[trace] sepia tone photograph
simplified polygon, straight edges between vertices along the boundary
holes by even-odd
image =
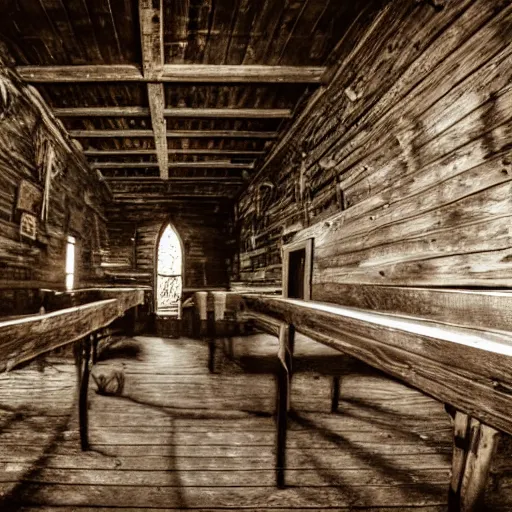
[[[234,512],[512,512],[512,0],[0,0],[0,512]]]

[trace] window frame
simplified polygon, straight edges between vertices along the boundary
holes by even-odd
[[[75,288],[76,268],[76,248],[77,242],[75,236],[68,235],[66,239],[65,269],[65,286],[67,291],[71,291]]]

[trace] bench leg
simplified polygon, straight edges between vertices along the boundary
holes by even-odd
[[[136,332],[136,328],[138,316],[138,306],[135,306],[127,311],[125,315],[126,331],[127,335],[131,337],[135,336]]]
[[[98,360],[98,348],[99,338],[98,333],[93,334],[92,343],[92,353],[91,358],[92,366],[96,364]]]
[[[277,392],[276,415],[276,476],[276,481],[277,487],[281,489],[285,487],[286,452],[287,425],[288,415],[289,393],[289,378],[288,373],[284,367],[280,365],[280,368],[277,375]]]
[[[281,489],[286,486],[285,480],[286,462],[286,444],[287,432],[288,412],[290,409],[290,403],[293,347],[295,331],[293,325],[281,325],[279,332],[279,348],[277,378],[276,413],[276,481],[277,487]]]
[[[452,468],[452,474],[449,492],[449,512],[471,512],[480,510],[480,504],[484,495],[492,459],[495,453],[499,437],[499,432],[493,428],[483,424],[467,415],[457,411],[454,420],[454,442]]]
[[[208,340],[208,368],[210,373],[214,373],[215,371],[215,361],[216,343],[214,338],[212,338]]]
[[[331,412],[334,413],[338,412],[340,395],[340,377],[338,376],[334,376],[332,380],[331,397]]]
[[[88,389],[90,377],[91,342],[92,336],[86,338],[82,341],[83,347],[83,370],[81,370],[82,375],[81,376],[79,390],[79,427],[81,447],[82,451],[86,451],[89,450],[88,428]]]

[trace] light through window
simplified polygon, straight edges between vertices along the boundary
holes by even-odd
[[[72,290],[74,286],[75,264],[75,245],[76,241],[74,237],[68,236],[67,240],[66,257],[66,282],[65,282],[67,290]]]
[[[182,255],[181,244],[177,234],[174,230],[171,225],[168,225],[162,235],[159,242],[157,260],[157,313],[161,315],[174,316],[181,317],[182,275]]]

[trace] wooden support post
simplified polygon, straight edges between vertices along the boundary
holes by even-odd
[[[79,396],[81,385],[82,375],[83,355],[83,351],[82,340],[78,340],[73,343],[73,351],[77,380],[77,392]]]
[[[92,355],[91,357],[92,365],[96,364],[98,360],[98,352],[99,332],[98,334],[97,332],[93,334],[92,343]]]
[[[208,348],[209,352],[208,361],[208,368],[210,373],[215,373],[215,354],[216,350],[215,329],[215,325],[216,324],[212,323],[209,330],[210,332],[210,336],[208,336]]]
[[[214,372],[214,362],[216,343],[216,338],[221,334],[225,334],[226,328],[225,316],[227,299],[227,293],[224,291],[213,292],[212,291],[214,307],[214,320],[212,336],[211,365],[211,371]],[[226,338],[223,338],[223,343]]]
[[[496,450],[499,437],[499,432],[493,428],[483,424],[467,415],[457,411],[454,420],[454,442],[452,468],[452,473],[449,492],[449,512],[475,512],[481,509],[481,502],[483,498],[489,473],[491,462]]]
[[[195,292],[195,303],[196,309],[199,319],[199,334],[202,340],[208,342],[208,365],[209,371],[213,373],[214,369],[215,345],[211,335],[211,330],[208,325],[208,310],[207,308],[208,292],[201,291],[199,292]]]
[[[126,314],[126,330],[128,335],[132,337],[136,334],[136,327],[138,315],[138,306],[135,306],[127,311]]]
[[[88,429],[88,391],[90,372],[91,340],[92,336],[91,334],[82,340],[83,352],[83,369],[80,383],[79,402],[79,425],[81,448],[83,452],[89,450]]]
[[[290,325],[282,324],[279,331],[279,351],[278,356],[279,362],[277,374],[276,413],[276,481],[277,487],[281,489],[285,487],[286,452],[287,425],[289,406],[290,408],[291,368],[290,335],[293,330]]]
[[[338,411],[340,395],[340,377],[335,375],[332,379],[331,400],[331,412],[334,413]]]

